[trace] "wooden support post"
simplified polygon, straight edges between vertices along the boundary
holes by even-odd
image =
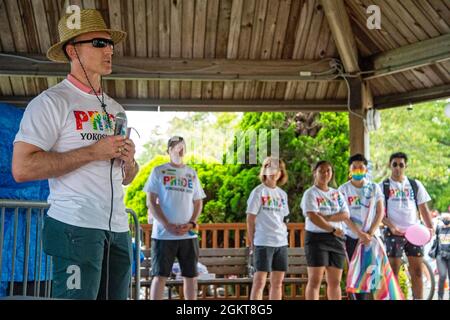
[[[334,40],[345,69],[348,73],[354,73],[360,71],[358,60],[358,53],[355,38],[351,26],[350,19],[345,6],[344,0],[321,0],[322,5]]]
[[[321,0],[322,5],[334,40],[345,69],[346,73],[356,73],[360,71],[358,52],[349,16],[347,12],[344,0]],[[347,78],[350,85],[350,110],[349,115],[350,137],[350,154],[360,153],[369,158],[369,136],[364,124],[364,120],[366,116],[366,108],[363,99],[363,95],[366,103],[371,100],[370,88],[363,86],[361,77],[356,78]]]
[[[363,85],[361,79],[355,78],[357,79],[349,79],[350,87],[350,108],[352,112],[349,112],[350,140],[350,155],[360,153],[364,155],[368,158],[370,158],[369,146],[370,142],[369,139],[369,135],[364,123],[364,120],[366,116],[366,108],[363,102]]]

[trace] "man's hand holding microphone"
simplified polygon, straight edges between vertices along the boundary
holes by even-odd
[[[115,118],[115,128],[113,136],[107,136],[91,146],[92,151],[96,160],[109,160],[120,159],[125,167],[135,167],[135,162],[134,158],[135,152],[135,143],[129,138],[130,128],[127,128],[127,119],[125,113],[119,111]]]

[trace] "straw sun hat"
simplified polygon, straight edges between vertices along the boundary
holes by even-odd
[[[121,42],[126,36],[126,32],[108,29],[99,11],[92,9],[82,9],[80,12],[79,28],[73,27],[70,20],[66,21],[72,17],[72,14],[65,14],[60,20],[58,24],[58,28],[60,41],[47,50],[47,58],[56,62],[68,62],[63,50],[63,47],[66,42],[80,35],[91,32],[97,32],[104,31],[109,33],[115,44]]]

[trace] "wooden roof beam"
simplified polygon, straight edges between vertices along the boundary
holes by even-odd
[[[346,100],[313,100],[309,101],[299,100],[214,100],[173,100],[151,99],[114,99],[118,102],[128,111],[183,111],[220,112],[228,111],[233,112],[278,112],[301,111],[309,112],[332,111],[347,111]],[[21,107],[25,107],[34,97],[14,97],[0,96],[0,103],[7,103]]]
[[[361,71],[355,37],[352,30],[349,16],[347,12],[344,0],[321,0],[322,5],[335,43],[337,48],[346,73],[352,74],[356,74]],[[363,97],[370,97],[370,88],[363,83],[361,76],[347,79],[349,87],[350,103],[349,121],[350,149],[351,154],[361,153],[366,155],[369,159],[369,136],[363,120],[364,120],[367,108],[364,104],[369,102],[369,99]]]
[[[439,99],[450,98],[450,84],[446,84],[441,86],[419,90],[414,91],[401,94],[395,94],[375,97],[374,102],[374,107],[377,109],[385,109],[407,105],[411,103],[420,103],[434,100]]]
[[[325,13],[329,25],[342,62],[347,73],[355,73],[361,70],[358,63],[358,53],[355,38],[351,26],[349,17],[343,0],[320,0]]]
[[[335,76],[329,62],[333,59],[313,60],[289,60],[285,59],[269,60],[197,59],[169,58],[151,58],[123,57],[115,56],[113,64],[113,74],[104,77],[104,79],[137,80],[150,80],[217,81],[329,81]],[[12,55],[0,53],[0,75],[7,76],[45,77],[65,77],[69,71],[69,64],[55,63],[48,61],[44,55],[20,54],[15,53]]]
[[[368,80],[416,68],[425,66],[431,64],[442,62],[450,59],[450,34],[446,34],[441,36],[384,52],[370,57],[364,61],[366,71],[367,70],[375,70],[375,73],[365,76],[364,79]]]

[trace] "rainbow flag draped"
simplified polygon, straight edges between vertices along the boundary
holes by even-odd
[[[372,293],[375,300],[404,300],[403,294],[396,278],[393,272],[383,246],[380,239],[373,237],[370,245],[366,246],[358,243],[357,247],[349,264],[349,269],[347,277],[347,292],[352,293]]]

